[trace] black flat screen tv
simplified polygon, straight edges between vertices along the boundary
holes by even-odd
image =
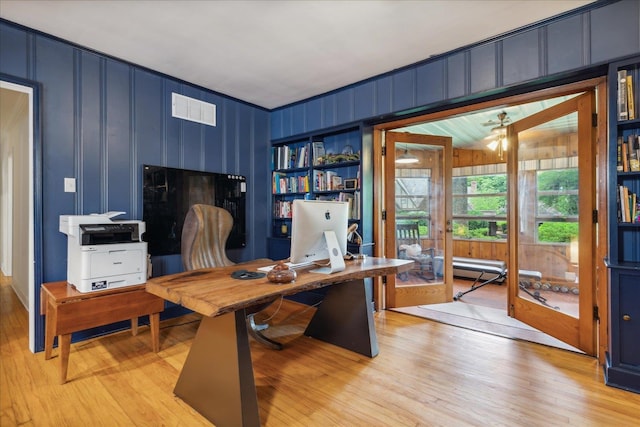
[[[181,236],[184,219],[191,205],[196,204],[207,204],[221,207],[229,211],[234,219],[234,224],[227,242],[227,249],[245,248],[246,240],[245,210],[246,204],[246,178],[240,175],[206,172],[149,165],[143,165],[143,219],[146,224],[146,231],[143,238],[148,244],[148,252],[151,256],[181,254]]]

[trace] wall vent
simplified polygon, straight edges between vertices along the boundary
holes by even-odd
[[[216,105],[181,95],[176,93],[172,93],[172,116],[178,118],[196,122],[211,126],[216,126]]]

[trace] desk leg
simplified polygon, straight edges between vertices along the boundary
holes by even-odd
[[[60,384],[64,384],[66,382],[70,350],[71,334],[58,335],[59,342],[60,366]]]
[[[260,426],[258,406],[244,309],[216,317],[203,317],[175,388],[174,393],[217,426]]]
[[[57,313],[57,309],[47,300],[45,308],[45,360],[49,360],[52,356],[53,346],[56,333]]]
[[[159,340],[159,331],[160,313],[153,313],[149,315],[150,325],[151,338],[152,342],[152,348],[155,353],[158,353],[160,349]]]
[[[369,357],[376,357],[379,351],[373,316],[372,299],[372,291],[365,284],[364,279],[329,286],[326,295],[304,333],[306,335],[350,350]]]
[[[138,319],[139,318],[135,317],[131,319],[131,330],[132,336],[137,336],[138,332]]]

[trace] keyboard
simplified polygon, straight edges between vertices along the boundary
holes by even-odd
[[[291,269],[297,269],[316,265],[316,263],[311,261],[312,262],[293,263],[289,262],[283,263],[286,265]],[[258,268],[257,270],[262,271],[269,272],[275,265],[276,264]]]

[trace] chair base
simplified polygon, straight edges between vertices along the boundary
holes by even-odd
[[[272,349],[278,350],[282,350],[283,346],[282,344],[267,337],[260,332],[270,327],[266,324],[257,324],[254,319],[255,313],[253,313],[246,316],[247,329],[250,335],[258,342]]]

